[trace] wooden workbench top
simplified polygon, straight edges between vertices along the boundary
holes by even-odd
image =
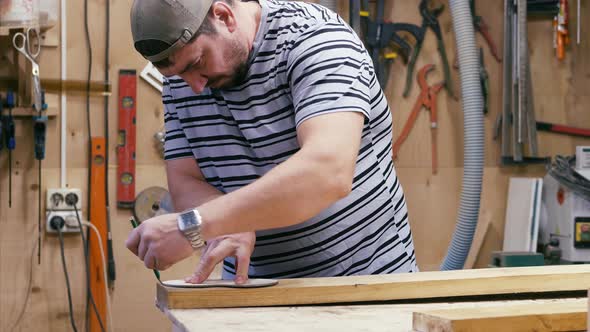
[[[173,323],[175,331],[195,332],[200,331],[284,332],[319,331],[363,331],[367,332],[376,331],[412,331],[412,313],[416,311],[425,311],[446,309],[502,307],[508,305],[535,305],[539,304],[556,305],[570,305],[582,302],[586,304],[587,298],[571,299],[533,300],[476,302],[378,305],[328,306],[271,307],[261,308],[232,308],[210,309],[178,309],[164,310],[165,314]]]

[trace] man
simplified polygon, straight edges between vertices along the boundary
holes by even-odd
[[[186,212],[160,216],[146,221],[130,234],[126,246],[150,268],[164,269],[189,256],[206,242],[199,265],[187,282],[198,283],[206,280],[218,262],[223,261],[223,277],[242,284],[249,278],[283,278],[414,272],[417,268],[405,201],[391,158],[392,124],[390,110],[376,78],[371,60],[360,40],[339,16],[317,5],[269,0],[250,1],[174,0],[135,0],[131,15],[131,25],[136,49],[166,77],[163,94],[166,130],[165,154],[168,183],[176,210]]]

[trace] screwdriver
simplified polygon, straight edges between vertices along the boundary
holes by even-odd
[[[6,142],[6,146],[8,150],[9,168],[9,207],[11,207],[12,199],[12,152],[15,148],[16,144],[15,139],[15,129],[14,120],[12,114],[12,110],[15,106],[15,99],[14,92],[10,91],[7,91],[6,102],[9,112],[8,116],[5,119],[6,132],[5,135]]]
[[[37,113],[37,115],[33,116],[34,128],[34,151],[35,157],[38,161],[38,183],[39,187],[38,194],[38,264],[41,264],[41,244],[42,212],[42,161],[45,157],[46,126],[48,118],[44,113],[47,109],[47,105],[45,102],[45,92],[41,90],[41,111]]]

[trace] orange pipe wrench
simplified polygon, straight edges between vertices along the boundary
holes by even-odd
[[[417,80],[421,89],[420,94],[399,137],[396,140],[392,149],[394,159],[396,158],[401,146],[408,137],[413,126],[418,116],[418,114],[423,108],[430,111],[431,131],[432,162],[433,174],[437,174],[437,157],[436,130],[438,125],[437,120],[437,106],[436,102],[437,96],[441,89],[445,86],[444,81],[431,86],[429,86],[426,80],[427,74],[434,69],[434,65],[430,64],[426,64],[417,74]]]

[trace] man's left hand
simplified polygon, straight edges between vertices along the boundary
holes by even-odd
[[[185,235],[180,232],[177,225],[177,213],[158,216],[147,220],[143,222],[131,232],[126,242],[127,248],[142,260],[147,268],[154,269],[164,270],[179,261],[190,256],[193,252],[193,249]]]

